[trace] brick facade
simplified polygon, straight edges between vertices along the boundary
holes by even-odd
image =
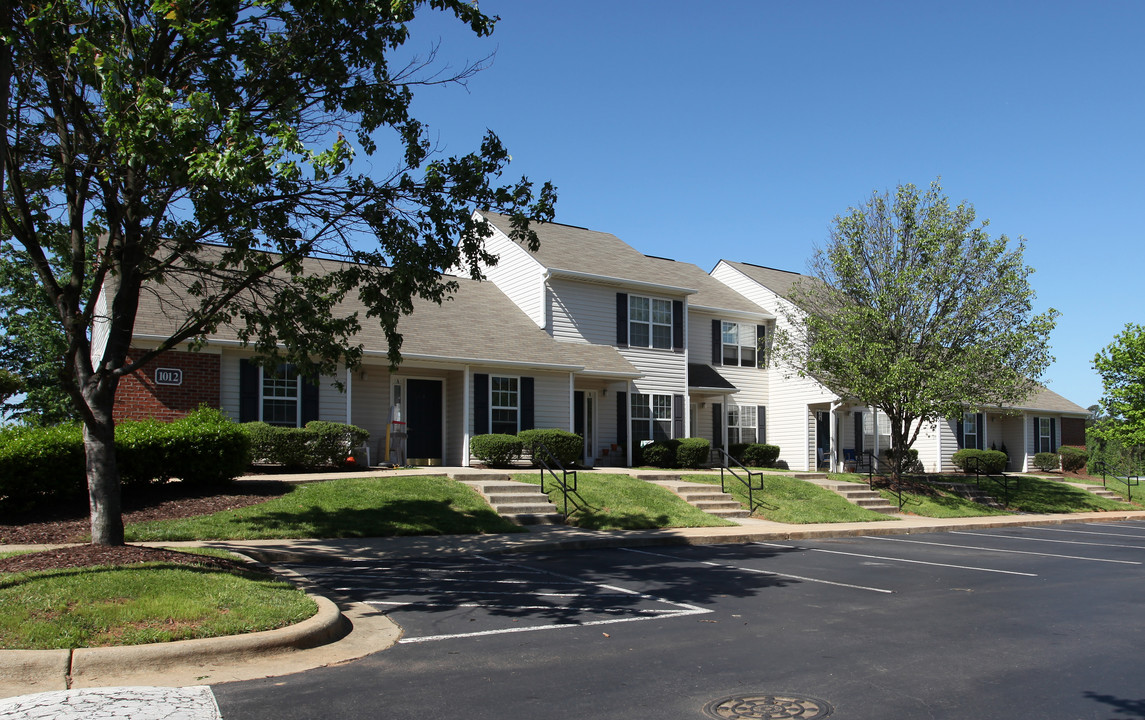
[[[1067,418],[1063,417],[1061,420],[1061,445],[1079,446],[1084,448],[1086,445],[1085,419],[1081,418]]]
[[[118,389],[114,411],[114,421],[151,418],[169,422],[185,416],[203,404],[216,408],[220,406],[220,381],[221,363],[219,355],[184,351],[168,351],[141,369],[121,379]],[[182,371],[181,385],[161,384],[155,381],[158,369],[177,369]],[[137,356],[137,351],[133,348],[128,357]]]

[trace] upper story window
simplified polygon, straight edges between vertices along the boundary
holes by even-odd
[[[491,401],[490,405],[491,417],[491,433],[516,435],[519,428],[519,379],[515,377],[509,377],[491,376],[490,381]]]
[[[722,361],[723,366],[734,366],[755,367],[757,358],[757,348],[756,325],[723,321],[721,325]]]
[[[628,343],[630,347],[649,347],[661,349],[672,349],[673,314],[671,301],[667,300],[630,295],[628,299],[629,328]]]
[[[301,378],[294,366],[286,363],[280,363],[275,368],[262,368],[261,397],[261,420],[269,424],[290,427],[298,427],[300,423]]]

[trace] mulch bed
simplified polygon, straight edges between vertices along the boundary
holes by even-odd
[[[150,488],[125,490],[123,520],[127,523],[190,517],[254,505],[282,495],[289,491],[290,484],[268,480],[233,483],[214,496],[190,492],[176,483]],[[27,554],[0,559],[0,572],[14,572],[100,565],[115,565],[157,561],[191,564],[223,569],[234,569],[243,565],[233,561],[167,550],[132,545],[109,547],[86,544],[75,547]],[[6,545],[86,543],[90,530],[90,520],[84,507],[52,516],[47,514],[25,515],[18,520],[7,518],[0,520],[0,552]]]

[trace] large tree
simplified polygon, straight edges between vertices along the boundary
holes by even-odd
[[[1103,382],[1103,395],[1101,405],[1105,415],[1093,430],[1101,438],[1118,440],[1125,447],[1145,447],[1145,326],[1129,323],[1122,332],[1115,336],[1114,341],[1095,355],[1093,365]]]
[[[220,324],[231,324],[266,360],[289,360],[310,376],[361,361],[354,335],[363,322],[381,323],[390,341],[391,361],[399,360],[398,320],[416,296],[440,300],[453,288],[439,271],[459,266],[476,275],[479,263],[495,261],[482,246],[491,229],[472,210],[493,208],[511,216],[514,238],[535,248],[537,238],[528,223],[551,219],[554,193],[548,182],[537,191],[527,179],[500,180],[510,156],[492,132],[470,155],[446,157],[434,151],[427,128],[409,113],[416,83],[465,80],[472,67],[443,79],[438,68],[402,52],[415,11],[431,9],[452,14],[480,37],[491,33],[495,21],[466,0],[62,0],[11,0],[0,7],[0,83],[5,109],[0,147],[0,219],[5,237],[30,263],[64,339],[62,384],[83,424],[93,543],[123,543],[112,412],[119,380],[173,347],[199,343]],[[128,355],[140,294],[157,283],[177,284],[182,316],[155,348]],[[338,303],[353,292],[370,308],[366,318],[338,314]],[[302,262],[317,255],[347,263]]]
[[[991,239],[986,231],[988,220],[976,224],[974,207],[964,202],[952,208],[936,180],[925,192],[907,183],[891,193],[874,193],[865,203],[834,219],[827,246],[817,249],[810,264],[811,277],[795,286],[788,315],[792,329],[779,339],[779,351],[786,361],[839,396],[881,409],[890,421],[893,476],[897,479],[924,424],[959,416],[966,410],[1023,401],[1052,360],[1047,342],[1058,312],[1032,313],[1034,294],[1028,279],[1033,271],[1023,263],[1024,240]]]

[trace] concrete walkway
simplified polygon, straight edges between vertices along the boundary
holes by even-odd
[[[264,633],[128,647],[47,651],[0,651],[0,699],[0,718],[72,718],[127,717],[144,720],[172,717],[166,704],[154,701],[155,687],[185,687],[171,697],[202,707],[176,717],[207,720],[218,718],[217,710],[197,688],[209,684],[283,675],[355,659],[391,647],[400,637],[400,628],[372,607],[325,598],[303,585],[320,602],[320,614],[298,625]],[[352,539],[274,540],[145,543],[164,547],[197,546],[225,548],[266,563],[400,558],[478,554],[543,552],[620,547],[727,544],[798,539],[939,532],[1017,526],[1145,520],[1145,510],[1045,515],[1021,515],[942,519],[897,515],[873,522],[791,525],[755,519],[741,519],[736,526],[623,531],[595,531],[562,526],[533,526],[521,533]],[[312,482],[352,476],[454,474],[466,469],[436,468],[415,470],[257,477],[299,482]],[[115,688],[115,693],[79,689],[94,687]],[[25,549],[5,545],[4,550]]]

